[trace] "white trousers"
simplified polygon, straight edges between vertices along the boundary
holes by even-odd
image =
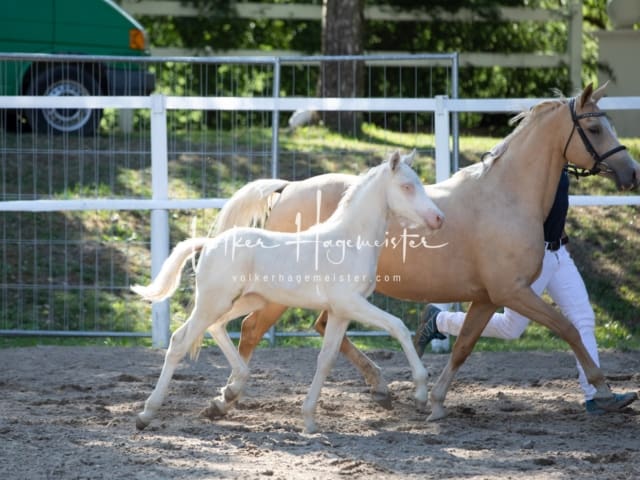
[[[595,315],[591,306],[585,284],[574,262],[565,246],[561,246],[557,252],[545,250],[541,273],[530,287],[540,296],[546,290],[563,314],[567,317],[580,333],[582,341],[593,360],[599,367],[599,359],[597,345],[595,337]],[[529,322],[527,318],[510,309],[505,308],[503,313],[495,313],[483,331],[482,336],[504,339],[517,339],[523,334]],[[443,311],[436,318],[438,330],[443,333],[458,335],[462,326],[465,316],[465,312],[449,312]],[[587,400],[592,399],[596,391],[594,387],[588,383],[584,372],[580,364],[576,361],[579,375],[579,382]]]

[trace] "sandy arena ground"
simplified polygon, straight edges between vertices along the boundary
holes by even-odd
[[[370,355],[382,368],[394,396],[394,410],[385,410],[372,402],[358,372],[340,358],[322,392],[317,418],[321,434],[302,434],[301,406],[314,372],[317,349],[261,349],[256,352],[246,395],[226,418],[213,422],[198,415],[225,382],[230,368],[218,348],[205,348],[196,362],[184,362],[174,376],[169,395],[156,420],[143,433],[135,430],[135,417],[155,384],[163,362],[163,351],[142,348],[38,347],[0,350],[0,479],[323,479],[521,479],[640,479],[640,401],[622,413],[595,417],[584,414],[573,357],[568,353],[474,353],[463,367],[448,396],[449,417],[436,423],[426,423],[427,412],[415,411],[409,366],[402,352],[374,351]],[[614,391],[637,391],[640,380],[640,352],[622,353],[604,352],[600,361]],[[427,355],[423,358],[434,382],[449,355]]]

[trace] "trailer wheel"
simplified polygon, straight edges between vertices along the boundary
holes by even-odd
[[[92,74],[76,66],[57,66],[39,71],[34,81],[28,88],[28,95],[65,97],[63,96],[89,96],[101,94],[99,84]],[[68,108],[46,108],[26,110],[27,117],[32,128],[35,133],[52,132],[56,134],[69,133],[81,133],[89,136],[98,128],[102,115],[102,109]]]

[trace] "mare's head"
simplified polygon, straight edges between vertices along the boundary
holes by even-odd
[[[570,99],[567,103],[572,124],[571,129],[564,148],[564,156],[569,163],[578,167],[577,172],[581,175],[599,174],[612,179],[620,190],[633,189],[637,187],[640,182],[640,166],[629,154],[625,147],[620,144],[615,132],[604,111],[600,110],[597,105],[598,101],[603,97],[607,82],[595,91],[590,83],[579,96]]]
[[[402,156],[396,151],[391,156],[381,167],[387,169],[389,173],[389,180],[387,184],[387,203],[390,210],[398,219],[401,224],[409,226],[425,226],[433,230],[439,229],[444,221],[444,214],[428,196],[418,176],[411,166],[415,157],[415,149],[411,154]]]

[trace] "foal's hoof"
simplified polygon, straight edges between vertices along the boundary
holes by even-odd
[[[383,392],[377,391],[372,391],[371,394],[373,401],[384,408],[384,409],[391,410],[393,409],[392,398],[391,394],[387,391]]]
[[[304,433],[307,434],[313,434],[318,433],[318,429],[317,425],[314,420],[305,419],[304,422],[305,426],[304,427]]]
[[[432,411],[430,415],[428,416],[427,421],[429,422],[433,422],[441,419],[446,417],[447,416],[447,412],[445,408],[441,406],[432,406]]]
[[[200,415],[205,417],[211,420],[215,420],[225,416],[227,412],[220,406],[216,402],[212,402],[209,406],[201,411]]]
[[[418,411],[425,411],[427,408],[427,402],[428,401],[417,398],[415,398],[415,406]]]
[[[136,429],[140,431],[146,428],[149,424],[149,422],[143,421],[139,414],[136,419]]]

